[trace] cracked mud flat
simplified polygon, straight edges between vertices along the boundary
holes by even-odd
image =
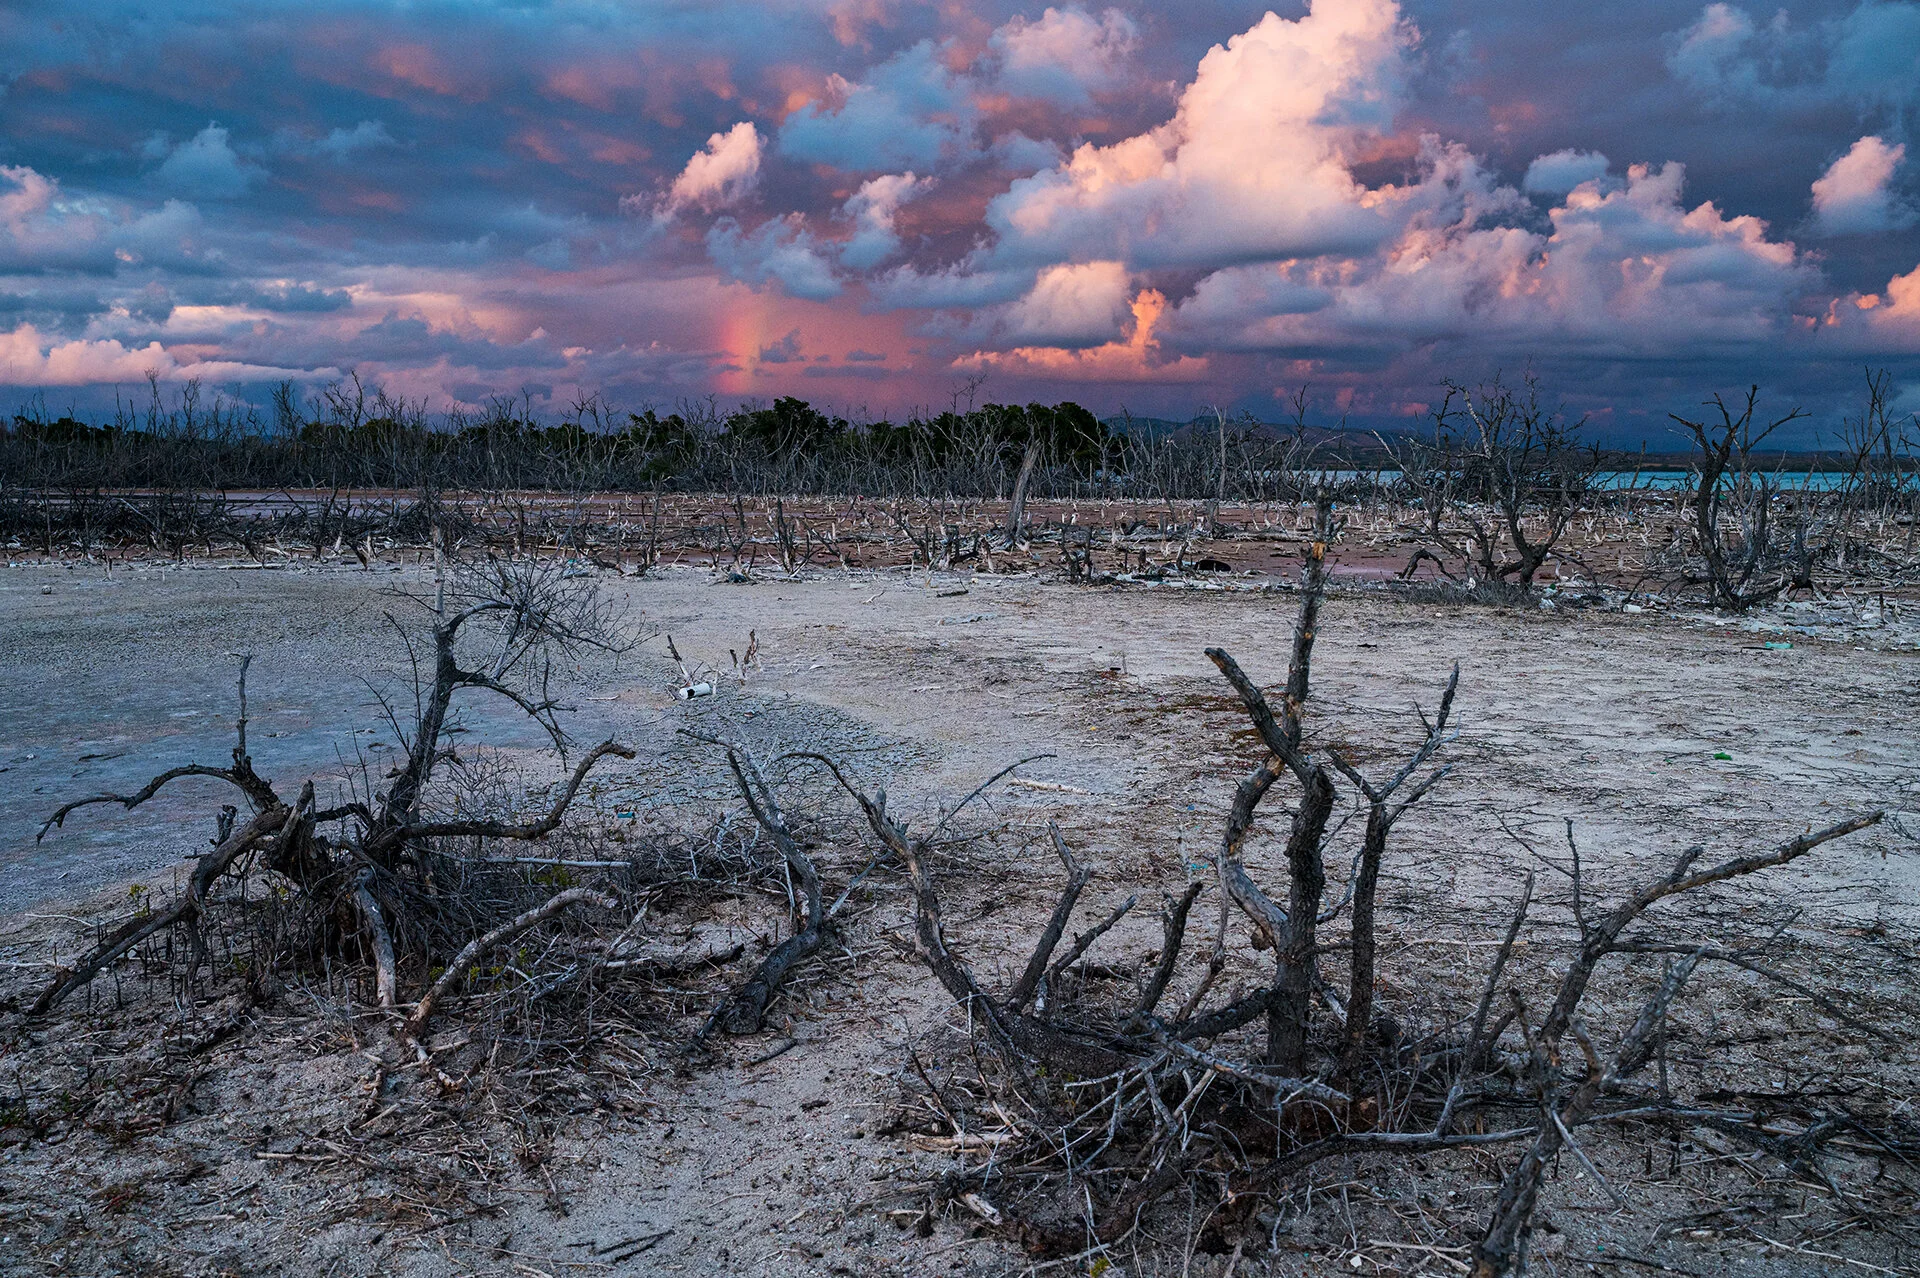
[[[507,1119],[431,1155],[499,1171],[485,1210],[434,1211],[350,1135],[373,1069],[356,1028],[277,1011],[204,1058],[161,1122],[87,1123],[0,1150],[0,1273],[1019,1273],[1021,1255],[961,1212],[916,1231],[924,1181],[956,1163],[951,1141],[887,1133],[908,1046],[940,1041],[952,1009],[929,975],[900,950],[910,915],[898,885],[878,882],[849,925],[845,950],[806,969],[764,1035],[719,1044],[720,1060],[677,1072],[648,1056],[638,1086],[611,1098],[588,1091],[521,1154]],[[1006,969],[1049,905],[1056,872],[1040,831],[1053,818],[1095,872],[1089,914],[1136,889],[1177,888],[1215,840],[1234,783],[1253,759],[1249,733],[1201,649],[1221,645],[1263,682],[1281,679],[1294,600],[1283,593],[1090,590],[1035,579],[854,573],[716,586],[703,572],[669,572],[656,579],[604,579],[693,664],[718,672],[715,697],[677,702],[680,673],[659,640],[571,673],[579,741],[617,734],[641,755],[606,772],[592,805],[615,820],[697,827],[734,802],[723,772],[678,726],[727,727],[769,754],[801,747],[834,755],[922,821],[1016,758],[1050,751],[991,800],[1003,833],[967,849],[950,880],[949,929],[990,974]],[[1895,819],[1703,905],[1732,928],[1771,895],[1805,907],[1795,930],[1836,976],[1909,1012],[1920,919],[1920,654],[1808,639],[1770,650],[1756,634],[1652,613],[1536,612],[1425,604],[1358,592],[1329,601],[1317,650],[1311,724],[1332,741],[1410,744],[1412,701],[1431,705],[1454,659],[1463,665],[1454,774],[1405,824],[1386,871],[1388,996],[1419,1000],[1422,969],[1447,979],[1470,971],[1462,928],[1495,926],[1532,861],[1515,836],[1557,853],[1570,818],[1599,889],[1625,887],[1694,842],[1730,856],[1873,806]],[[127,789],[185,759],[219,762],[230,747],[235,653],[250,650],[254,756],[265,776],[341,776],[343,760],[381,753],[374,685],[404,677],[407,655],[382,613],[406,614],[384,589],[425,586],[418,571],[233,571],[214,566],[62,569],[43,565],[0,574],[0,949],[12,997],[77,944],[70,918],[117,918],[131,883],[162,883],[208,839],[221,794],[186,783],[133,813],[85,809],[36,845],[37,824],[62,801],[98,789]],[[1399,1179],[1355,1180],[1329,1164],[1322,1184],[1348,1211],[1337,1229],[1307,1217],[1289,1244],[1239,1272],[1452,1272],[1444,1254],[1393,1250]],[[1735,1214],[1660,1254],[1679,1269],[1719,1274],[1904,1271],[1897,1246],[1851,1235],[1853,1263],[1756,1243]],[[1548,1187],[1563,1266],[1608,1244],[1633,1250],[1678,1209],[1650,1189],[1626,1216],[1569,1171]],[[532,731],[495,711],[471,710],[470,735],[505,744],[532,787],[559,775]],[[1483,1219],[1492,1166],[1460,1158],[1454,1197],[1424,1210],[1464,1231]],[[1918,1075],[1909,1040],[1866,1064],[1877,1086],[1911,1096]],[[1713,1016],[1788,1019],[1774,1050],[1789,1062],[1811,1015],[1734,1001]],[[1159,941],[1150,909],[1109,938],[1115,954],[1139,954]],[[826,856],[830,891],[845,883],[871,850],[851,842]],[[752,949],[767,920],[745,910],[707,922]],[[743,685],[731,672],[752,631],[761,657]],[[1271,839],[1247,857],[1255,871],[1279,861]],[[1219,1274],[1226,1257],[1200,1254],[1186,1272]]]

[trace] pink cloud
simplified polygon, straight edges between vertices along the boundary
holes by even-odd
[[[1208,360],[1190,356],[1164,357],[1154,332],[1167,306],[1164,296],[1156,290],[1142,290],[1129,305],[1133,324],[1123,339],[1079,349],[1063,349],[1053,346],[1024,346],[1005,351],[975,352],[954,361],[954,368],[965,371],[999,371],[1014,375],[1067,381],[1176,384],[1203,381],[1210,373]]]
[[[1134,265],[1198,264],[1369,248],[1392,233],[1391,196],[1366,191],[1353,177],[1346,164],[1360,137],[1388,126],[1407,71],[1408,35],[1391,0],[1319,0],[1297,21],[1268,14],[1255,26],[1205,55],[1170,124],[1110,146],[1082,145],[1065,165],[1017,181],[987,211],[1002,256],[1071,258],[1089,246],[1117,241]]]
[[[165,382],[196,378],[213,383],[243,380],[258,381],[338,377],[336,369],[310,371],[249,364],[237,361],[189,357],[181,360],[155,340],[144,347],[130,348],[113,339],[46,339],[30,324],[21,324],[10,332],[0,334],[0,385],[43,387],[144,383],[150,370]]]
[[[763,141],[754,123],[742,121],[726,132],[710,135],[706,148],[694,155],[673,182],[656,212],[656,219],[664,222],[693,207],[710,213],[736,205],[753,192],[759,181]],[[640,197],[629,197],[621,202],[626,211],[636,211],[630,203]]]
[[[1825,235],[1885,232],[1910,226],[1916,219],[1914,211],[1901,203],[1891,188],[1894,175],[1905,159],[1905,144],[1889,144],[1877,135],[1860,137],[1843,156],[1835,160],[1811,188],[1816,227]]]
[[[1012,94],[1051,99],[1071,108],[1089,105],[1093,93],[1113,91],[1125,82],[1126,63],[1140,42],[1136,24],[1120,10],[1108,8],[1097,19],[1076,5],[1047,9],[1037,21],[1017,16],[995,31],[988,43],[1000,59],[999,85]]]

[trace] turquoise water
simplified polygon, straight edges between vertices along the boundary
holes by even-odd
[[[1625,491],[1637,488],[1664,491],[1692,487],[1692,472],[1675,469],[1647,469],[1649,470],[1601,472],[1595,476],[1595,487],[1611,491]],[[1777,490],[1827,492],[1845,487],[1848,477],[1845,472],[1810,470],[1782,470],[1761,475]],[[1375,470],[1341,470],[1317,472],[1331,482],[1342,483],[1363,479],[1373,479],[1383,483],[1392,482],[1401,473],[1396,469]]]

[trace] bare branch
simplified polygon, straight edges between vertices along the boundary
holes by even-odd
[[[620,902],[610,895],[582,888],[572,888],[564,891],[468,943],[422,997],[404,1023],[404,1031],[409,1038],[418,1039],[427,1024],[436,1003],[468,974],[477,963],[491,950],[519,936],[574,905],[589,904],[610,910],[618,908]]]
[[[1048,829],[1057,853],[1067,871],[1067,883],[1044,930],[1022,974],[1005,997],[1006,1006],[1017,1011],[1023,1010],[1034,997],[1047,970],[1048,961],[1061,938],[1080,894],[1091,877],[1090,872],[1077,863],[1055,824],[1049,822]]]
[[[208,777],[223,780],[241,789],[260,811],[279,805],[277,797],[256,778],[250,781],[230,769],[220,769],[194,763],[171,769],[156,777],[140,790],[130,795],[102,794],[71,802],[63,806],[42,824],[35,840],[43,839],[50,829],[62,826],[67,815],[84,806],[102,803],[117,803],[129,810],[151,799],[169,782],[185,777]]]
[[[636,757],[636,750],[610,739],[598,745],[580,760],[560,795],[545,816],[532,823],[515,824],[493,821],[460,821],[423,823],[401,827],[392,837],[400,840],[448,836],[470,836],[528,840],[543,838],[558,828],[587,774],[600,759],[610,755],[630,760]]]

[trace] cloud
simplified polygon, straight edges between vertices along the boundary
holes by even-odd
[[[72,272],[103,276],[139,266],[170,268],[201,275],[213,267],[216,260],[206,251],[203,220],[196,206],[169,198],[157,209],[140,212],[121,202],[68,190],[59,182],[25,166],[0,166],[0,272],[30,274]]]
[[[310,283],[284,279],[232,280],[182,280],[172,292],[184,304],[211,307],[239,307],[286,315],[320,315],[337,313],[353,308],[353,297],[347,290],[326,288]],[[154,280],[146,287],[153,290],[162,286]]]
[[[1142,290],[1129,306],[1132,322],[1130,331],[1121,339],[1079,349],[1061,349],[1053,345],[1019,347],[1006,351],[977,351],[953,361],[955,369],[975,371],[995,370],[1021,376],[1080,382],[1150,382],[1160,384],[1194,383],[1209,376],[1208,360],[1189,356],[1163,357],[1155,331],[1167,305],[1164,296],[1157,290]]]
[[[1051,141],[1034,139],[1018,129],[995,138],[988,152],[1009,173],[1028,174],[1040,169],[1056,167],[1066,157],[1060,147]]]
[[[388,131],[384,123],[376,120],[362,120],[350,129],[336,128],[312,144],[312,150],[331,159],[336,163],[344,163],[360,152],[397,147],[397,143]]]
[[[123,268],[144,266],[197,274],[205,274],[220,269],[222,255],[206,246],[207,230],[205,221],[196,205],[169,198],[157,209],[139,213],[129,213],[111,235],[117,264]]]
[[[337,369],[306,370],[251,364],[230,360],[178,359],[156,341],[142,347],[129,348],[117,340],[65,340],[44,337],[32,324],[20,324],[9,333],[0,333],[0,385],[42,387],[141,383],[150,371],[165,382],[196,378],[210,382],[260,381],[338,377]]]
[[[1536,158],[1528,167],[1522,183],[1522,190],[1529,194],[1564,196],[1585,182],[1603,178],[1609,170],[1608,158],[1597,152],[1582,152],[1569,148]]]
[[[1914,210],[1900,202],[1890,187],[1895,173],[1903,162],[1906,150],[1904,144],[1889,146],[1881,137],[1868,135],[1857,140],[1845,154],[1833,162],[1811,187],[1815,226],[1819,233],[1827,236],[1874,233],[1905,228],[1917,219]]]
[[[1054,101],[1070,109],[1090,106],[1093,94],[1113,91],[1125,83],[1126,62],[1140,41],[1134,22],[1118,9],[1107,8],[1097,19],[1076,5],[1046,9],[1038,21],[1017,16],[991,34],[988,45],[999,58],[998,86],[1011,94]]]
[[[871,381],[885,381],[895,376],[891,370],[873,365],[838,366],[815,364],[805,368],[802,375],[809,379],[846,379],[850,378]]]
[[[1441,344],[1525,359],[1532,352],[1658,360],[1679,349],[1730,351],[1809,341],[1806,299],[1824,286],[1819,266],[1758,219],[1683,200],[1686,169],[1681,163],[1635,164],[1619,175],[1600,152],[1565,148],[1537,156],[1517,188],[1503,184],[1468,147],[1433,136],[1396,136],[1396,112],[1409,88],[1412,33],[1391,0],[1319,0],[1298,20],[1271,15],[1202,56],[1168,123],[1103,145],[1083,144],[1068,159],[1009,185],[986,203],[987,238],[946,267],[897,266],[863,280],[871,307],[936,310],[921,332],[976,347],[963,361],[1034,376],[1127,380],[1177,366],[1165,350],[1202,361],[1213,351],[1305,359],[1390,359]],[[811,281],[831,271],[828,250],[798,214],[727,243],[723,264],[736,279]],[[1712,67],[1742,55],[1754,31],[1728,7],[1708,12],[1689,56]],[[881,186],[860,188],[875,203],[873,250],[842,254],[836,291],[897,252],[890,212],[880,230]],[[1407,156],[1404,177],[1370,185],[1355,175],[1364,159],[1383,153]],[[784,252],[807,268],[776,271],[768,263]]]
[[[845,203],[841,212],[854,222],[854,234],[840,246],[839,257],[843,265],[858,272],[871,269],[893,255],[900,247],[893,222],[900,207],[931,184],[910,172],[886,175],[867,180]]]
[[[1849,13],[1808,28],[1794,28],[1784,8],[1763,26],[1742,8],[1721,1],[1707,5],[1693,23],[1672,37],[1666,63],[1673,76],[1709,103],[1727,110],[1757,104],[1801,110],[1841,101],[1861,110],[1892,108],[1898,112],[1920,100],[1920,5],[1907,0],[1862,0]]]
[[[1548,213],[1552,230],[1545,235],[1522,227],[1435,223],[1412,227],[1387,255],[1372,261],[1244,267],[1204,280],[1175,316],[1175,342],[1302,356],[1317,351],[1372,347],[1389,352],[1431,342],[1472,342],[1479,350],[1520,356],[1555,351],[1637,358],[1658,357],[1683,345],[1694,351],[1792,338],[1797,297],[1818,284],[1818,273],[1791,244],[1770,239],[1758,218],[1724,216],[1710,201],[1688,209],[1682,201],[1684,166],[1632,166],[1623,181],[1583,183]]]
[[[105,272],[113,268],[111,235],[115,221],[105,204],[65,198],[58,182],[26,166],[0,166],[0,271],[29,273],[57,270]]]
[[[566,358],[541,328],[519,342],[503,342],[482,331],[457,331],[452,327],[438,326],[421,316],[403,316],[395,312],[353,334],[348,347],[358,358],[388,364],[443,364],[478,370],[556,369],[565,365]]]
[[[1096,345],[1116,339],[1128,310],[1128,272],[1119,261],[1100,261],[1076,265],[1057,265],[1041,271],[1028,294],[1005,308],[998,321],[1004,339],[1014,344],[1080,347]]]
[[[1834,338],[1842,353],[1856,356],[1861,352],[1880,353],[1892,348],[1913,352],[1920,351],[1920,265],[1907,273],[1894,275],[1878,293],[1858,294],[1833,304],[1824,318],[1824,335]],[[1920,385],[1909,384],[1895,406],[1896,415],[1910,410],[1904,405],[1920,398]]]
[[[757,353],[758,362],[768,364],[783,364],[800,362],[802,358],[799,328],[791,329],[782,339],[760,348]]]
[[[1866,0],[1827,30],[1831,44],[1825,82],[1830,91],[1869,106],[1899,106],[1920,100],[1920,3]]]
[[[1203,277],[1177,309],[1175,335],[1177,343],[1199,350],[1256,350],[1292,347],[1302,336],[1301,329],[1276,323],[1280,318],[1310,314],[1333,304],[1335,282],[1317,283],[1318,272],[1304,264],[1262,264],[1226,268]]]
[[[827,300],[840,294],[842,287],[827,256],[798,213],[769,220],[751,232],[745,232],[732,218],[722,218],[705,237],[709,256],[727,277],[758,289],[777,281],[790,296],[810,300]]]
[[[1781,19],[1755,0],[1588,9],[1302,0],[1275,17],[1215,4],[1174,11],[1101,0],[959,6],[934,0],[600,6],[459,6],[275,9],[243,24],[206,5],[100,0],[83,32],[63,6],[25,6],[9,30],[0,220],[0,332],[35,325],[34,377],[59,346],[98,367],[164,355],[247,368],[357,366],[415,397],[540,384],[668,402],[680,394],[833,391],[846,368],[891,372],[885,411],[944,400],[954,358],[983,360],[1010,397],[1061,379],[1117,388],[1077,397],[1179,416],[1203,375],[1209,396],[1260,410],[1275,386],[1309,379],[1408,404],[1435,378],[1524,361],[1660,414],[1680,388],[1759,376],[1809,404],[1865,361],[1920,378],[1920,285],[1911,240],[1912,168],[1864,172],[1858,139],[1879,138],[1881,169],[1920,119],[1920,5],[1908,0],[1828,0]],[[753,354],[796,328],[811,351],[890,352],[889,360],[761,363]]]
[[[727,132],[710,135],[705,149],[695,153],[672,183],[656,212],[656,219],[664,222],[693,207],[709,213],[736,206],[754,192],[759,182],[763,143],[755,124],[745,121],[736,124]],[[623,211],[636,211],[629,203],[637,196],[622,201]]]
[[[181,194],[203,199],[230,200],[244,195],[260,173],[257,167],[243,164],[229,143],[229,131],[215,123],[210,123],[194,137],[172,148],[157,170],[157,176],[163,185]]]
[[[977,113],[969,84],[946,67],[933,40],[924,40],[873,68],[862,82],[850,82],[836,73],[828,77],[828,98],[793,113],[778,133],[780,153],[797,160],[830,165],[848,172],[932,170],[949,158],[970,153]]]
[[[973,308],[1011,301],[1032,287],[1037,270],[1022,266],[982,269],[971,263],[925,273],[905,264],[868,280],[868,291],[874,305],[882,309],[911,308]]]
[[[1389,125],[1409,70],[1404,57],[1409,39],[1392,0],[1317,0],[1302,19],[1286,20],[1269,13],[1251,29],[1206,53],[1169,124],[1108,146],[1081,145],[1064,165],[1016,181],[989,205],[986,221],[998,236],[995,257],[1023,261],[1070,260],[1094,249],[1118,246],[1131,266],[1221,265],[1230,261],[1372,249],[1393,232],[1395,192],[1367,192],[1353,177],[1348,164],[1365,139]]]
[[[1681,32],[1666,64],[1677,78],[1708,96],[1751,96],[1760,90],[1758,63],[1747,54],[1756,32],[1752,19],[1742,10],[1729,4],[1716,2],[1706,6],[1693,24]]]

